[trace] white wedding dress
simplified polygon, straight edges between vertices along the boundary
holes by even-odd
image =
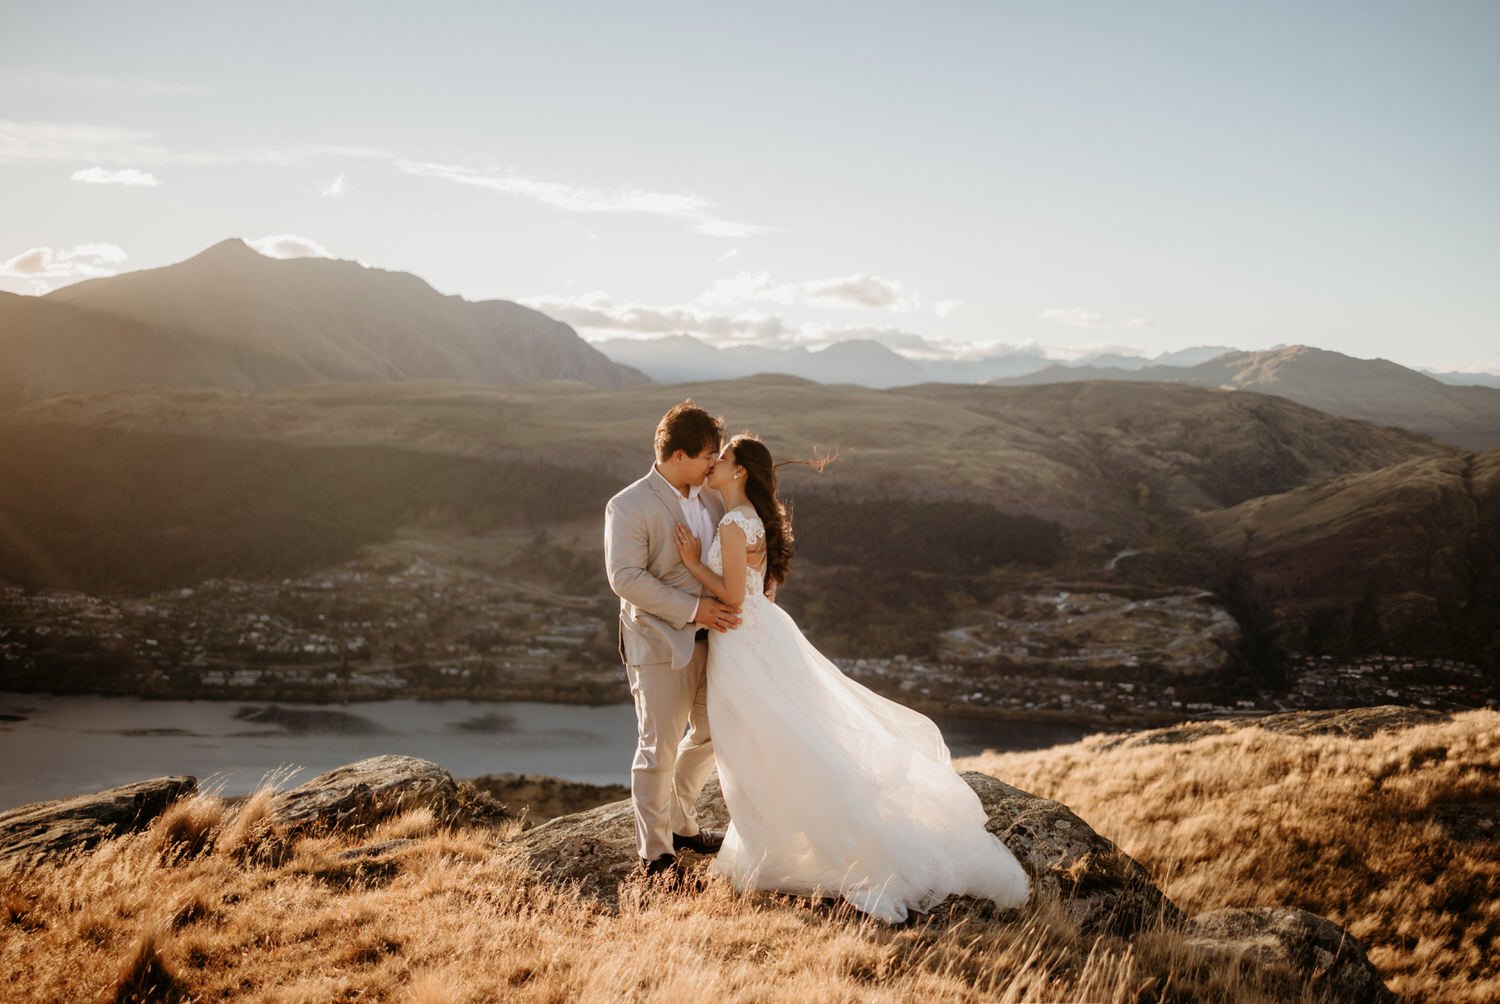
[[[739,887],[841,897],[882,922],[901,923],[911,910],[924,912],[954,893],[987,898],[1006,908],[1022,905],[1028,896],[1028,878],[1008,848],[984,828],[988,818],[976,794],[952,768],[950,754],[936,725],[927,717],[876,694],[846,676],[808,642],[790,616],[763,595],[764,526],[757,517],[732,509],[719,524],[737,523],[745,532],[749,548],[741,626],[711,637],[708,660],[708,708],[720,780],[732,823],[712,867]],[[722,576],[722,544],[717,533],[704,562]]]

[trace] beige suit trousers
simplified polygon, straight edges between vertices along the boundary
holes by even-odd
[[[708,642],[698,639],[689,665],[675,669],[665,663],[625,666],[638,719],[638,745],[632,765],[631,788],[636,818],[638,854],[648,862],[665,854],[674,854],[672,835],[694,836],[700,831],[693,806],[715,764],[707,711],[706,665]]]

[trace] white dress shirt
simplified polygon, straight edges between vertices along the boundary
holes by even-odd
[[[653,465],[653,472],[668,484],[679,503],[684,517],[683,522],[700,544],[700,556],[706,555],[713,539],[714,529],[710,515],[700,496],[702,485],[693,485],[686,497],[661,474],[660,470]],[[695,606],[692,620],[696,620],[698,610]]]

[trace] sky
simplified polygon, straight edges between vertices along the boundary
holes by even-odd
[[[1299,343],[1416,367],[1500,371],[1500,2],[1473,2],[1075,2],[706,4],[702,3],[197,3],[0,5],[0,290],[31,295],[83,279],[177,262],[231,236],[278,256],[321,254],[417,274],[444,293],[524,302],[572,324],[588,339],[690,333],[719,344],[816,345],[867,336],[912,354],[959,354],[1038,346],[1059,359],[1110,349],[1150,355],[1206,344],[1252,349]]]

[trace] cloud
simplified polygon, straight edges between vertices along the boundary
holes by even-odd
[[[744,344],[770,348],[819,350],[840,342],[859,339],[878,342],[900,355],[918,362],[975,363],[1005,359],[1071,361],[1101,350],[1097,347],[1057,347],[1038,343],[970,342],[931,336],[891,326],[834,326],[817,323],[793,324],[774,314],[751,313],[731,314],[704,310],[700,304],[665,306],[614,303],[605,291],[595,291],[575,297],[545,296],[522,300],[529,306],[572,325],[595,341],[618,337],[643,338],[686,333],[720,349]]]
[[[1113,319],[1097,312],[1080,307],[1052,308],[1041,311],[1038,315],[1038,319],[1083,329],[1098,330],[1109,330],[1118,328],[1135,329],[1149,326],[1149,322],[1143,318]]]
[[[309,238],[291,234],[279,234],[246,241],[248,245],[264,256],[277,259],[316,258],[333,258],[334,256],[322,246]]]
[[[707,312],[690,305],[661,307],[633,303],[616,305],[604,291],[594,291],[575,297],[542,296],[522,300],[525,304],[578,328],[620,334],[641,334],[650,335],[691,333],[716,342],[760,342],[785,338],[796,333],[779,317],[755,313],[730,315]]]
[[[708,306],[724,306],[759,302],[829,309],[878,309],[898,313],[919,310],[927,306],[926,298],[898,280],[863,274],[793,283],[778,282],[768,273],[742,271],[733,276],[717,280],[693,302]],[[933,305],[935,312],[940,308],[949,312],[958,305],[958,301],[941,301]]]
[[[320,182],[318,186],[319,194],[324,197],[336,199],[343,199],[347,193],[347,174],[341,172],[336,178],[326,182]]]
[[[389,152],[378,149],[347,145],[318,144],[283,148],[260,147],[248,149],[237,155],[232,155],[230,159],[259,165],[282,166],[299,166],[314,160],[329,158],[370,159],[390,159]]]
[[[152,132],[113,127],[60,123],[0,120],[0,163],[75,161],[110,163],[132,162],[150,164],[179,163],[209,163],[220,159],[208,154],[176,154],[157,142]]]
[[[713,215],[713,203],[696,195],[655,192],[627,186],[609,188],[539,180],[512,173],[485,173],[464,167],[399,159],[394,162],[398,170],[414,176],[436,178],[534,201],[565,212],[585,214],[595,213],[656,215],[683,221],[695,232],[711,236],[750,237],[769,232],[771,228],[725,220]]]
[[[158,187],[159,182],[152,174],[135,169],[107,170],[102,167],[96,166],[91,168],[77,171],[71,175],[71,180],[94,184],[109,184],[131,186]]]
[[[715,261],[722,262],[726,262],[735,258],[740,254],[739,248],[730,248],[718,256]]]
[[[225,152],[174,150],[160,142],[155,133],[142,130],[85,124],[8,120],[0,119],[0,163],[69,162],[91,162],[96,164],[197,165],[246,163],[280,166],[293,166],[324,158],[389,158],[390,154],[381,150],[351,145],[323,144],[281,148],[256,148]]]
[[[116,267],[129,257],[120,247],[111,244],[97,243],[76,246],[66,250],[57,250],[50,248],[31,248],[0,264],[0,275],[30,279],[34,284],[46,279],[60,279],[71,280],[116,275]]]

